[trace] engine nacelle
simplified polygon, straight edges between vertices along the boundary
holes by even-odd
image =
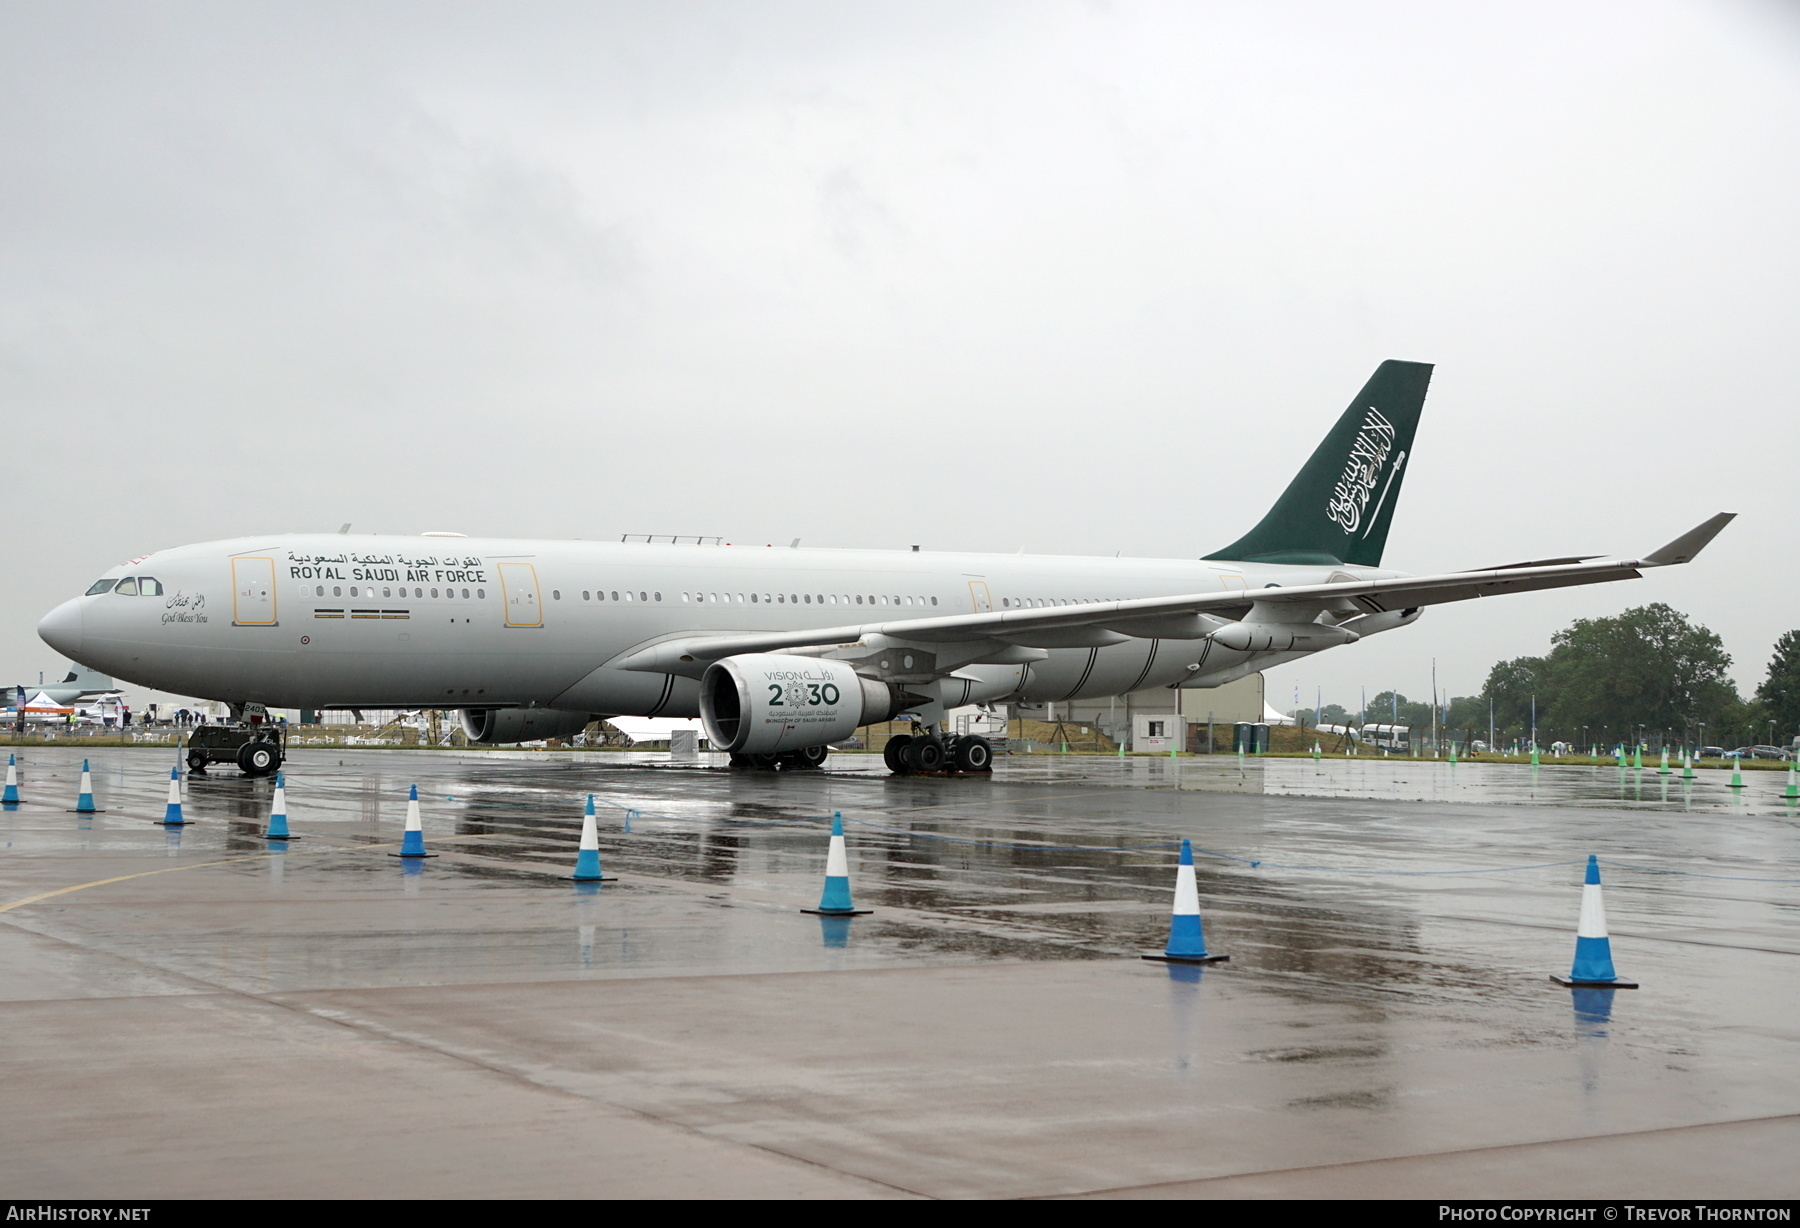
[[[700,691],[700,714],[713,749],[745,754],[769,754],[828,744],[850,736],[858,726],[890,719],[906,698],[889,684],[860,676],[846,662],[778,654],[745,654],[718,660],[703,675]]]
[[[497,709],[463,709],[460,714],[462,728],[471,742],[481,744],[505,744],[571,736],[581,732],[594,718],[586,713],[544,709],[501,708]]]
[[[1338,627],[1315,623],[1267,623],[1233,622],[1212,633],[1211,639],[1220,646],[1238,651],[1257,652],[1314,651],[1353,642],[1360,638],[1359,634]]]

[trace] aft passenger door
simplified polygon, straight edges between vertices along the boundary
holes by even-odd
[[[534,566],[528,563],[502,562],[498,564],[505,610],[505,625],[509,627],[539,627],[543,626],[539,590]]]
[[[233,624],[240,626],[277,626],[275,571],[274,559],[262,557],[243,557],[231,559],[233,586]]]

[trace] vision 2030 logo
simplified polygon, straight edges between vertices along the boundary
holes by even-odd
[[[1347,533],[1355,533],[1362,525],[1371,500],[1394,447],[1396,427],[1371,405],[1358,430],[1341,476],[1335,484],[1326,509],[1326,517]],[[1401,451],[1388,475],[1389,484],[1405,458],[1405,453]],[[1383,485],[1381,499],[1385,500],[1387,488]],[[1379,511],[1381,503],[1377,502],[1375,511]]]

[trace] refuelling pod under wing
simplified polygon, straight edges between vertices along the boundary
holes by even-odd
[[[462,709],[460,715],[462,727],[470,742],[481,744],[506,744],[572,736],[582,731],[594,718],[588,713],[546,709],[499,708],[495,709]]]
[[[770,754],[833,743],[851,735],[860,725],[887,720],[905,704],[922,698],[901,692],[888,683],[862,677],[846,662],[781,654],[744,654],[721,659],[708,667],[701,681],[699,711],[712,747],[737,754]]]
[[[1260,623],[1239,622],[1229,624],[1213,634],[1211,638],[1222,647],[1247,652],[1315,651],[1356,641],[1360,636],[1356,633],[1336,627],[1313,623]]]

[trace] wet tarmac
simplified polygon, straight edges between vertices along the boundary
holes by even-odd
[[[1698,774],[1384,760],[1117,759],[1072,755],[1003,760],[993,779],[893,779],[872,756],[837,756],[826,773],[746,774],[662,755],[298,751],[288,768],[289,846],[263,840],[273,785],[224,770],[185,782],[185,828],[163,828],[167,751],[93,751],[97,816],[73,815],[80,751],[22,750],[23,805],[0,815],[0,1025],[8,1088],[0,1176],[7,1197],[292,1196],[1347,1197],[1794,1197],[1800,1125],[1800,821],[1780,773]],[[1616,964],[1637,991],[1557,989],[1572,957],[1583,861],[1600,856]],[[1232,960],[1206,969],[1141,961],[1166,941],[1177,841],[1194,842],[1208,945]],[[834,812],[848,834],[856,919],[814,917]],[[606,884],[570,883],[582,802],[596,799]],[[429,861],[396,860],[409,785],[419,785]]]

